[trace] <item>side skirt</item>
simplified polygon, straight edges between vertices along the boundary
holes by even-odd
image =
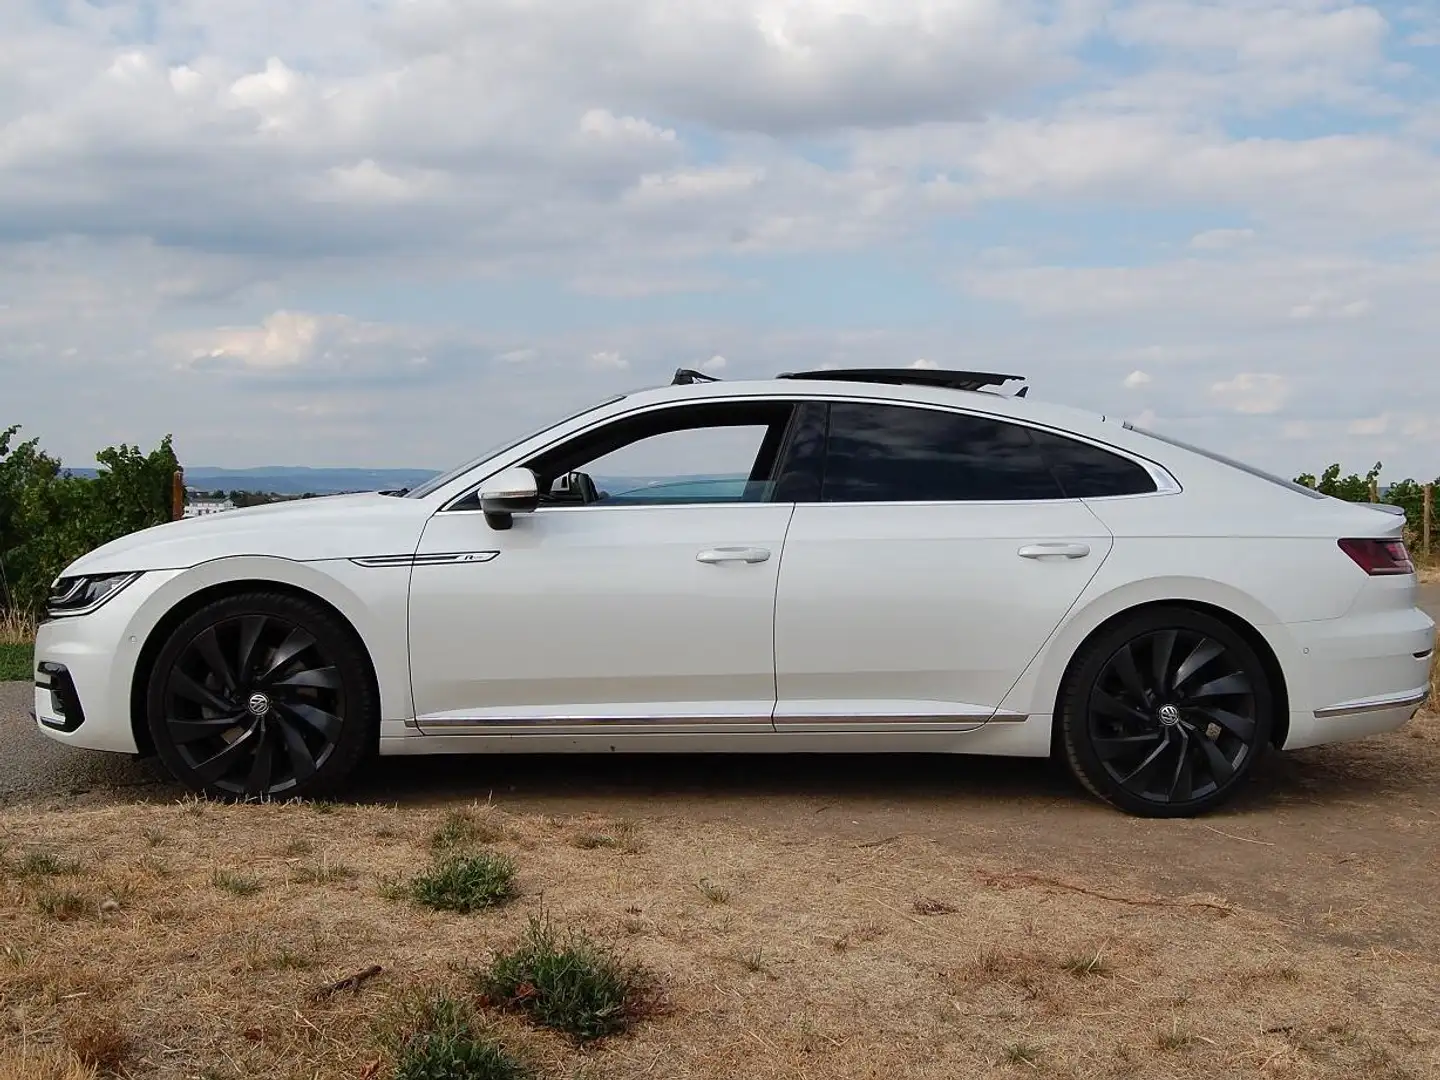
[[[777,731],[757,725],[746,729],[722,730],[713,724],[696,727],[650,724],[635,732],[633,723],[622,729],[536,733],[533,726],[521,734],[477,733],[431,734],[394,720],[383,725],[379,749],[381,755],[612,753],[663,754],[735,753],[950,753],[1044,758],[1050,755],[1051,715],[1044,714],[978,726],[956,726],[948,730],[897,730],[890,724],[879,730]]]

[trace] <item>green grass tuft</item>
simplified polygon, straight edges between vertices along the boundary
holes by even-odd
[[[93,903],[82,894],[67,890],[62,891],[48,890],[39,895],[36,900],[39,910],[48,917],[60,921],[70,921],[90,913],[93,909]]]
[[[1041,1051],[1040,1047],[1022,1040],[1006,1046],[1003,1053],[1003,1058],[1006,1063],[1013,1065],[1024,1065],[1037,1068]]]
[[[484,852],[473,855],[452,857],[439,862],[429,871],[415,877],[399,892],[416,902],[433,909],[469,913],[503,904],[518,896],[518,888],[515,881],[516,867],[513,860],[503,855]]]
[[[498,955],[488,969],[472,975],[475,987],[489,1004],[525,1015],[537,1025],[564,1032],[582,1043],[629,1030],[636,1021],[654,1013],[656,1004],[652,980],[644,970],[625,964],[582,932],[573,931],[561,937],[544,918],[532,917],[527,933],[516,948]]]
[[[258,894],[262,888],[262,881],[256,876],[228,870],[218,869],[213,872],[211,880],[214,887],[238,897],[248,897]]]
[[[500,831],[488,822],[478,820],[469,809],[457,809],[449,812],[431,836],[431,848],[438,853],[450,852],[478,844],[493,843],[501,839]]]
[[[1062,963],[1063,970],[1077,978],[1100,977],[1108,976],[1111,970],[1098,951],[1092,955],[1076,955],[1068,958]]]
[[[27,853],[15,868],[19,876],[28,878],[47,877],[78,874],[82,868],[77,860],[63,859],[51,852],[42,850],[35,850]]]
[[[410,1002],[386,1038],[395,1060],[392,1076],[395,1080],[531,1080],[535,1074],[527,1064],[509,1052],[499,1040],[485,1030],[466,1003],[443,995],[436,995]]]
[[[351,866],[338,863],[333,864],[323,859],[319,864],[298,867],[293,871],[292,880],[298,884],[326,885],[354,879],[358,874]]]

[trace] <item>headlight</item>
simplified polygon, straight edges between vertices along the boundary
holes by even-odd
[[[47,604],[47,617],[54,618],[83,615],[96,610],[139,577],[139,572],[118,574],[69,577],[58,578],[52,587]]]

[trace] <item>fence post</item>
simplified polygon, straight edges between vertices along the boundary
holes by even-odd
[[[172,520],[179,520],[183,518],[185,505],[185,490],[183,469],[178,469],[173,473],[172,488]]]
[[[1427,565],[1432,554],[1431,543],[1432,520],[1434,509],[1434,483],[1427,483],[1424,487],[1422,522],[1422,552]]]

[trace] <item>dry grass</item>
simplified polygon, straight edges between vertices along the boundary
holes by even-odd
[[[33,675],[33,646],[36,630],[35,621],[27,615],[9,611],[0,611],[0,681],[11,680],[29,680]]]
[[[37,628],[36,620],[27,613],[4,610],[0,612],[0,645],[28,645],[34,642]]]
[[[54,1047],[38,1047],[22,1044],[0,1049],[0,1080],[96,1080],[96,1070],[83,1062],[71,1051]]]
[[[1389,949],[1364,938],[1364,914],[1349,916],[1344,933],[1321,933],[1225,898],[1178,895],[1121,862],[1086,867],[1083,877],[1028,862],[1022,846],[1011,857],[963,855],[906,835],[878,848],[811,834],[670,820],[632,825],[634,848],[576,842],[583,836],[615,836],[614,822],[473,811],[493,827],[490,849],[516,862],[518,900],[463,915],[384,898],[385,883],[410,880],[435,858],[434,836],[454,819],[443,810],[185,803],[0,811],[0,849],[8,850],[0,895],[0,1080],[83,1080],[86,1064],[132,1078],[334,1078],[393,1076],[398,1051],[384,1026],[408,1000],[439,995],[479,1010],[477,1024],[544,1077],[771,1078],[1130,1077],[1421,1078],[1440,1075],[1436,949]],[[589,1047],[503,1010],[486,1011],[466,972],[490,970],[542,913],[564,934],[581,929],[604,951],[655,975],[667,1009]],[[41,851],[74,873],[22,873],[27,851]],[[1170,824],[1117,821],[1116,835],[1160,834]],[[229,874],[264,883],[243,896],[214,883]],[[46,912],[46,897],[74,895],[65,919]],[[383,971],[336,991],[316,992],[378,965]],[[351,873],[297,873],[297,867],[347,867]],[[1392,744],[1428,755],[1431,742]],[[162,864],[147,837],[164,836]]]

